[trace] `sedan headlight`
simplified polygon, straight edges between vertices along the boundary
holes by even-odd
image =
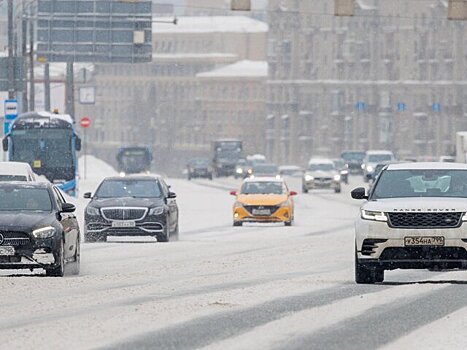
[[[347,170],[341,170],[340,173],[342,175],[348,175],[349,171]]]
[[[361,215],[362,219],[366,220],[370,220],[377,221],[386,222],[388,221],[388,217],[387,216],[384,212],[374,211],[370,211],[362,209],[361,211]]]
[[[313,181],[314,179],[314,177],[310,175],[305,175],[305,180],[308,181]]]
[[[152,208],[149,210],[149,215],[159,215],[163,213],[164,211],[164,207],[160,206],[162,207],[158,207]]]
[[[374,169],[373,166],[370,165],[366,167],[367,172],[373,172]]]
[[[32,232],[33,237],[37,239],[37,238],[41,239],[50,238],[54,236],[56,231],[54,227],[50,226],[48,226],[46,227],[40,228],[33,231]]]
[[[237,174],[242,174],[243,173],[243,169],[241,168],[237,168],[236,171]]]
[[[334,181],[340,181],[341,180],[341,176],[338,174],[337,173],[334,177]]]
[[[86,214],[87,214],[91,216],[99,216],[100,214],[99,209],[91,206],[88,206],[86,209]]]

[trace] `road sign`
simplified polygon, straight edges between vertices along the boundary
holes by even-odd
[[[91,122],[90,118],[86,117],[82,117],[84,118],[81,118],[80,122],[80,126],[84,128],[88,128],[91,124]]]
[[[432,106],[432,111],[435,112],[440,112],[441,110],[441,104],[439,103],[433,103]]]
[[[364,102],[360,101],[358,103],[357,101],[356,108],[357,110],[362,111],[366,109],[366,104]]]
[[[93,86],[91,87],[80,87],[79,90],[79,100],[80,104],[95,104],[95,87]]]
[[[18,104],[17,100],[13,99],[11,100],[5,100],[4,105],[4,111],[5,119],[10,120],[12,120],[16,118],[18,114]]]
[[[48,0],[38,0],[37,15],[37,56],[49,62],[91,62],[114,63],[139,63],[152,61],[152,0],[146,0],[70,0],[66,1]]]
[[[400,112],[402,112],[406,110],[407,109],[407,105],[405,103],[401,102],[400,101],[397,105],[397,110]]]

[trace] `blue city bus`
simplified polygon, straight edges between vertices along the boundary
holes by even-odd
[[[45,176],[51,182],[55,184],[66,193],[72,196],[76,196],[77,192],[77,159],[76,152],[81,149],[81,140],[76,133],[73,125],[73,121],[70,115],[45,112],[28,112],[18,116],[11,125],[10,130],[3,140],[3,150],[8,152],[8,160],[29,163],[36,174]]]

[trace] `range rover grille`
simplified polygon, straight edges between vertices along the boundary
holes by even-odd
[[[461,220],[463,213],[457,212],[440,212],[436,213],[432,212],[431,213],[411,212],[399,212],[395,213],[388,213],[389,219],[388,226],[395,228],[454,228],[458,227],[462,224]]]

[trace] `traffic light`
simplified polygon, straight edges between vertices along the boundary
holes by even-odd
[[[231,10],[234,11],[251,11],[251,0],[231,0]]]
[[[467,20],[467,0],[449,0],[448,9],[448,19],[451,20]]]
[[[335,16],[354,16],[355,10],[355,0],[334,0],[335,4]]]

